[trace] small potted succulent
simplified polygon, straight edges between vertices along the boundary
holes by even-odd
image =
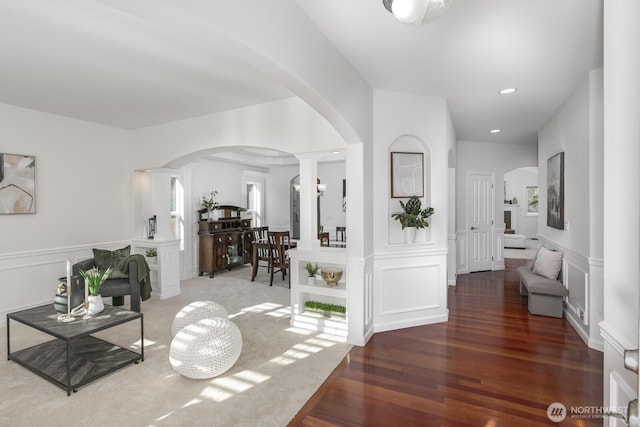
[[[314,285],[316,280],[316,275],[319,271],[319,267],[316,262],[316,264],[307,263],[305,267],[305,269],[307,272],[308,277],[307,278],[307,284],[310,285]]]
[[[430,207],[422,209],[420,199],[416,196],[411,196],[405,205],[402,200],[399,202],[403,212],[394,213],[390,216],[400,222],[405,235],[405,241],[412,244],[415,238],[415,233],[417,229],[425,228],[429,226],[427,219],[434,213],[434,209]]]

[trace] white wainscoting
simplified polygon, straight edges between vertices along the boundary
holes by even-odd
[[[130,241],[121,241],[117,242],[110,242],[98,245],[92,244],[4,254],[0,255],[0,293],[4,296],[0,300],[0,313],[4,318],[8,313],[53,302],[59,278],[66,276],[66,261],[69,260],[72,265],[77,262],[92,257],[92,248],[116,249],[129,245]],[[7,323],[1,322],[4,327]]]
[[[602,319],[602,302],[603,298],[602,289],[602,262],[591,261],[586,257],[560,245],[543,236],[538,236],[542,246],[562,252],[563,257],[561,281],[569,291],[569,295],[565,299],[565,317],[589,347],[600,351],[604,350],[604,344],[600,331],[599,323]],[[592,268],[595,274],[591,274]]]
[[[469,247],[468,236],[468,230],[460,230],[455,234],[457,234],[456,243],[457,248],[456,252],[457,264],[457,274],[465,274],[469,273],[468,254]]]
[[[448,320],[447,296],[447,250],[432,249],[418,252],[396,252],[392,254],[377,255],[375,259],[374,276],[374,331],[379,332],[441,322]]]
[[[619,408],[626,408],[630,400],[636,399],[636,393],[637,375],[628,370],[624,366],[624,350],[637,348],[637,344],[628,342],[623,342],[609,326],[605,321],[600,324],[605,347],[604,352],[603,370],[604,374],[604,388],[605,392],[603,406],[611,410],[615,410]],[[626,426],[621,420],[617,420],[613,418],[609,418],[605,425],[612,427]]]
[[[457,277],[457,262],[456,239],[456,235],[448,235],[448,243],[447,266],[447,280],[449,286],[455,286]]]

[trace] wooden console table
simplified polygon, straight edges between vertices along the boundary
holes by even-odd
[[[207,219],[207,210],[199,210],[198,234],[199,240],[199,275],[202,276],[206,272],[213,278],[215,272],[251,262],[251,218],[241,218],[240,214],[244,209],[239,207],[225,205],[218,208],[218,217],[213,220]]]

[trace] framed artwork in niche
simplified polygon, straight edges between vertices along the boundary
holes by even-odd
[[[547,226],[561,230],[564,230],[564,152],[561,152],[548,159],[547,164]]]
[[[424,197],[424,166],[423,153],[405,152],[391,152],[391,156],[390,160],[391,166],[391,198],[405,198],[413,196]]]
[[[36,212],[35,199],[35,157],[33,156],[4,153],[0,153],[0,214],[24,214]]]

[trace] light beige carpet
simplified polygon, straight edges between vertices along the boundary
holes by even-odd
[[[87,385],[67,398],[66,392],[12,361],[0,362],[2,389],[0,396],[0,426],[7,426],[232,426],[285,426],[349,351],[350,346],[329,335],[308,332],[290,327],[290,292],[285,283],[278,278],[270,288],[265,270],[260,270],[256,283],[249,282],[250,270],[245,267],[217,274],[213,280],[205,276],[183,281],[181,296],[160,301],[154,299],[143,302],[145,345],[145,361],[137,365],[132,365]],[[243,337],[243,351],[236,365],[221,376],[206,380],[196,380],[185,378],[173,371],[168,359],[171,323],[175,314],[187,304],[199,300],[215,301],[225,306],[232,321],[238,325]],[[139,351],[139,322],[135,321],[100,333],[101,338]],[[11,328],[11,351],[47,340],[48,336],[12,321]],[[6,339],[2,339],[0,351],[6,355]],[[6,326],[2,330],[6,337]]]

